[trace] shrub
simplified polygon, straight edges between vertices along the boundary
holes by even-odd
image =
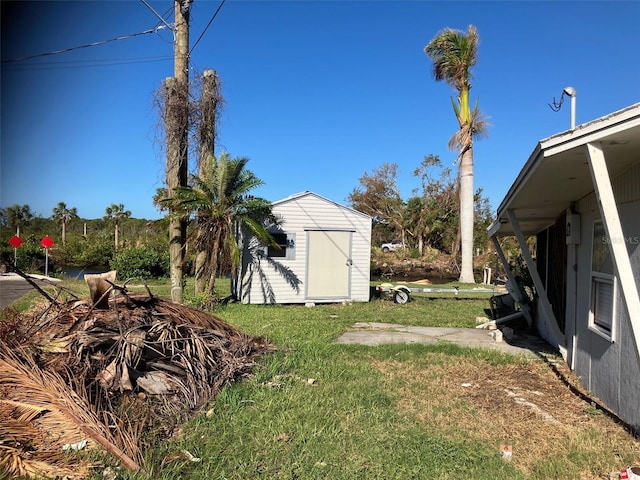
[[[2,262],[10,265],[14,265],[14,254],[16,252],[17,267],[21,270],[28,273],[44,273],[45,268],[46,256],[44,248],[40,245],[38,240],[33,236],[29,236],[24,239],[22,245],[14,252],[13,248],[7,245],[0,248],[0,254],[2,258]],[[49,257],[49,270],[53,271],[53,260]]]
[[[153,249],[142,247],[131,247],[116,252],[113,258],[109,263],[110,269],[118,271],[118,277],[123,279],[136,277],[147,278],[154,278],[167,277],[169,274],[169,257],[168,252],[159,252]]]
[[[81,253],[76,259],[74,263],[78,265],[88,266],[95,265],[109,265],[114,257],[115,251],[113,242],[109,240],[97,240],[99,241],[88,242],[87,244]]]

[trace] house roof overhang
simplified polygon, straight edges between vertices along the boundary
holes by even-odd
[[[490,237],[514,235],[514,228],[509,221],[507,211],[512,211],[518,220],[519,227],[524,235],[534,235],[553,224],[562,212],[594,190],[588,159],[587,143],[599,142],[603,150],[610,178],[614,178],[632,165],[640,161],[640,102],[619,111],[540,141],[535,148],[497,210],[496,218],[488,230]]]

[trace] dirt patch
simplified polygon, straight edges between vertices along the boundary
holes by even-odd
[[[501,444],[513,446],[512,463],[525,474],[539,473],[545,463],[566,465],[566,474],[563,478],[602,479],[630,464],[640,463],[640,442],[632,437],[622,426],[575,394],[556,375],[545,362],[538,360],[524,363],[501,365],[438,354],[429,354],[428,365],[409,365],[405,362],[378,362],[374,365],[387,377],[391,385],[396,385],[397,407],[423,422],[427,427],[448,437],[461,440],[472,438],[488,445],[499,455]],[[589,455],[589,469],[576,472],[571,456]]]

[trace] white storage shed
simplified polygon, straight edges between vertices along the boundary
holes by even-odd
[[[330,303],[348,301],[369,301],[370,289],[371,217],[311,192],[302,192],[272,203],[273,212],[281,223],[271,231],[280,248],[266,247],[251,237],[244,237],[242,243],[241,262],[236,282],[236,297],[245,304],[261,304]]]

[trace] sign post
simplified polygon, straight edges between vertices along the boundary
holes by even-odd
[[[17,248],[22,244],[22,240],[21,239],[18,235],[14,235],[9,241],[10,245],[14,248],[14,267],[17,267]]]
[[[53,240],[47,235],[41,240],[41,244],[45,249],[45,276],[48,276],[48,251],[50,247],[54,244]]]

